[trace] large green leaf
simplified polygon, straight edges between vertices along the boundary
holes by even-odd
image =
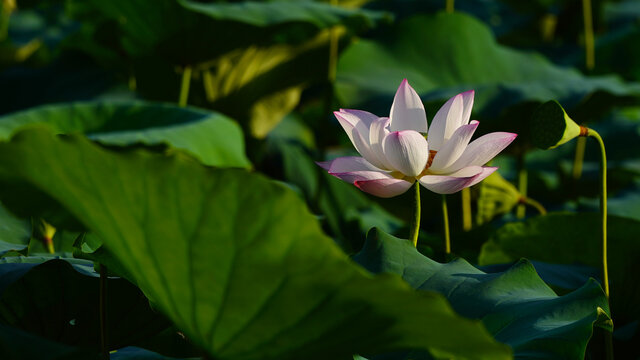
[[[27,248],[31,237],[31,226],[30,222],[15,217],[6,210],[4,206],[0,205],[0,257],[10,251],[22,251]]]
[[[91,17],[86,18],[87,23],[96,19],[96,10],[106,19],[117,22],[122,49],[131,57],[159,56],[173,64],[192,65],[212,59],[231,50],[253,45],[282,42],[283,37],[299,40],[312,36],[320,29],[343,24],[355,28],[368,27],[381,18],[379,13],[357,9],[346,9],[330,5],[304,1],[217,3],[205,3],[189,1],[167,0],[117,0],[109,1],[94,0],[84,3],[73,3],[77,14],[88,13]],[[147,61],[157,61],[149,57]]]
[[[31,360],[35,359],[44,360],[99,360],[98,354],[89,350],[77,348],[46,339],[12,327],[0,324],[0,354],[4,359],[21,360]]]
[[[346,357],[356,352],[371,353],[402,348],[427,349],[439,356],[485,359],[510,358],[509,348],[493,341],[479,323],[458,317],[439,294],[413,291],[397,276],[372,276],[356,265],[328,238],[322,234],[315,219],[294,192],[261,176],[234,169],[213,169],[181,156],[159,156],[140,150],[113,153],[79,136],[59,138],[41,129],[30,129],[17,134],[10,142],[0,144],[0,173],[20,177],[55,198],[96,234],[131,273],[142,290],[188,337],[218,359],[321,359]],[[50,176],[39,176],[44,169]]]
[[[246,1],[239,3],[207,3],[185,0],[177,0],[185,8],[218,20],[231,20],[258,26],[265,26],[296,22],[310,23],[320,28],[324,28],[339,24],[347,20],[364,22],[370,26],[374,24],[374,20],[382,18],[383,14],[374,11],[333,6],[326,3],[311,1]]]
[[[6,139],[19,128],[29,124],[42,123],[50,125],[54,131],[61,133],[84,133],[93,139],[108,145],[125,146],[139,144],[150,145],[166,145],[186,151],[207,165],[223,167],[248,167],[249,163],[244,153],[244,140],[240,128],[228,118],[218,113],[192,108],[181,108],[174,105],[139,102],[86,102],[51,105],[12,114],[0,118],[0,139]]]
[[[581,288],[567,295],[559,297],[538,276],[532,264],[523,259],[504,272],[486,273],[474,267],[462,258],[442,265],[422,255],[406,240],[396,238],[376,229],[370,232],[363,250],[353,258],[371,271],[400,274],[412,286],[420,290],[436,291],[445,295],[456,311],[470,318],[481,319],[489,331],[499,340],[511,345],[516,358],[558,359],[584,359],[586,346],[595,325],[611,330],[611,322],[608,316],[608,303],[603,291],[595,281],[591,280]]]
[[[93,262],[76,259],[53,259],[49,257],[7,257],[0,260],[0,322],[57,342],[75,346],[95,349],[96,353],[100,350],[99,290],[99,277],[93,270]],[[148,301],[135,286],[122,279],[110,278],[107,285],[108,340],[110,349],[117,349],[158,333],[168,326],[166,319],[156,312],[150,309]]]
[[[596,213],[582,213],[578,214],[562,213],[554,213],[546,216],[533,218],[524,222],[508,223],[498,230],[482,248],[479,258],[480,265],[504,263],[524,257],[551,263],[590,265],[598,269],[602,269],[601,217]],[[608,238],[609,278],[611,294],[611,303],[614,319],[621,323],[640,319],[640,310],[637,305],[640,300],[640,290],[637,286],[637,272],[640,268],[640,244],[637,240],[640,235],[640,221],[614,216],[608,216]]]
[[[524,103],[557,99],[570,108],[595,92],[602,92],[617,96],[638,96],[640,92],[639,84],[626,84],[614,76],[600,77],[586,77],[577,71],[556,66],[538,54],[519,51],[498,44],[487,26],[467,15],[457,13],[412,17],[400,22],[376,40],[361,40],[345,51],[339,61],[337,91],[345,106],[370,110],[383,117],[388,113],[394,94],[401,80],[406,77],[425,101],[442,100],[457,93],[471,89],[476,89],[474,110],[484,116],[491,117],[501,114],[508,106]],[[508,118],[504,130],[519,129],[517,124],[524,124],[528,116],[521,114],[512,114],[518,118]],[[363,59],[375,59],[375,61],[363,61]]]
[[[142,348],[134,347],[125,347],[127,348],[120,349],[110,354],[110,359],[115,360],[186,360],[186,358],[181,359],[173,357],[165,356]],[[188,358],[194,360],[198,360],[202,358]]]

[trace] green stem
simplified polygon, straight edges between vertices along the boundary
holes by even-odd
[[[472,226],[471,201],[471,195],[470,188],[466,188],[462,189],[461,194],[462,209],[462,213],[463,231],[467,231],[471,230]]]
[[[518,190],[522,196],[526,199],[527,198],[528,178],[528,173],[526,167],[525,161],[524,154],[518,156],[517,166],[518,168]],[[519,204],[517,208],[516,213],[517,218],[522,219],[526,216],[526,208],[525,204]]]
[[[414,221],[411,236],[412,242],[415,248],[417,244],[418,240],[421,218],[421,206],[420,189],[420,185],[417,180],[414,185],[415,189],[415,206]]]
[[[183,107],[187,105],[188,98],[192,71],[192,69],[190,66],[186,66],[183,70],[181,85],[179,99],[179,106]]]
[[[101,343],[102,359],[110,360],[110,355],[108,349],[107,324],[107,269],[105,265],[99,263],[100,271],[99,269],[100,276],[99,285],[99,301],[100,323],[100,339]]]
[[[443,221],[444,225],[445,245],[445,253],[450,255],[451,251],[450,236],[449,227],[448,210],[447,208],[446,195],[442,195],[442,203]]]
[[[586,143],[586,137],[578,137],[576,144],[575,155],[573,164],[572,175],[573,180],[579,180],[581,176],[582,172]]]
[[[446,0],[446,12],[449,13],[453,13],[454,11],[454,0]]]
[[[605,342],[606,360],[614,360],[612,333],[607,331],[605,331]]]
[[[605,293],[608,299],[610,294],[609,289],[608,273],[607,254],[607,162],[604,142],[600,135],[594,130],[589,128],[587,134],[587,135],[597,140],[600,146],[601,154],[601,173],[602,181],[601,179],[602,187],[601,192],[600,207],[602,218],[602,234],[603,280]]]
[[[207,100],[207,101],[212,102],[216,99],[216,95],[215,90],[213,84],[213,77],[210,70],[206,68],[202,73],[203,84]]]
[[[585,48],[585,65],[587,70],[592,70],[595,66],[594,36],[593,28],[592,11],[591,0],[583,0],[583,14],[584,26]]]
[[[332,86],[335,81],[336,77],[337,61],[338,53],[339,35],[336,27],[330,28],[330,31],[328,69],[328,79]],[[331,0],[331,6],[338,6],[338,0]]]

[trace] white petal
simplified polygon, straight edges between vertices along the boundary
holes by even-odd
[[[408,176],[417,176],[423,171],[427,163],[429,154],[427,140],[418,132],[410,130],[391,132],[383,139],[383,151],[386,157],[393,169],[397,170]]]
[[[451,194],[461,190],[469,186],[473,183],[475,179],[483,174],[483,168],[478,166],[473,166],[462,169],[455,173],[447,175],[425,175],[419,179],[420,183],[426,188],[434,192],[442,194]]]
[[[510,144],[517,136],[517,134],[504,132],[493,132],[485,135],[475,140],[468,145],[460,157],[452,165],[445,169],[441,170],[441,172],[450,172],[458,170],[468,166],[477,166],[484,165]]]
[[[370,148],[377,157],[380,163],[384,164],[384,169],[392,169],[392,168],[383,151],[383,141],[386,136],[389,132],[388,127],[390,120],[389,118],[380,118],[372,123],[370,129],[369,134],[369,138]]]
[[[464,100],[462,94],[458,94],[447,101],[437,112],[432,121],[428,135],[428,139],[432,150],[439,151],[445,142],[462,123],[462,118],[464,111]]]
[[[356,150],[366,159],[371,163],[378,167],[383,168],[386,166],[379,161],[377,157],[370,148],[369,143],[369,125],[366,124],[365,121],[353,114],[354,110],[349,110],[349,112],[342,111],[338,112],[334,112],[334,114],[349,137]],[[367,119],[368,121],[372,119]]]
[[[413,183],[405,180],[392,178],[393,179],[379,179],[364,181],[356,181],[354,184],[363,191],[379,197],[388,198],[399,195],[407,191]]]
[[[372,122],[377,120],[379,117],[374,114],[362,110],[346,109],[340,109],[340,113],[346,118],[353,123],[361,123],[367,128],[369,128]]]
[[[479,123],[478,121],[472,121],[471,124],[460,126],[453,134],[450,139],[445,142],[440,151],[436,154],[430,167],[431,172],[439,173],[439,171],[451,165],[461,156],[468,144]]]
[[[471,91],[467,91],[460,94],[462,96],[463,100],[463,112],[461,120],[461,125],[465,125],[469,123],[473,105],[474,101],[474,94],[475,94],[474,90],[469,90]]]
[[[390,131],[414,130],[425,133],[427,132],[427,119],[423,104],[420,98],[413,88],[409,85],[407,80],[404,79],[396,92],[390,113]]]

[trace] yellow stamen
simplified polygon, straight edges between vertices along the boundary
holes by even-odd
[[[427,171],[430,167],[431,166],[437,152],[436,150],[429,150],[429,157],[426,165],[422,173],[419,175],[420,177],[426,175]]]

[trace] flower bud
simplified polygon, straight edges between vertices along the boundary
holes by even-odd
[[[530,123],[531,129],[531,138],[534,145],[542,149],[549,149],[554,148],[571,140],[581,135],[581,129],[579,125],[570,118],[560,104],[554,100],[550,100],[537,108],[534,112]]]

